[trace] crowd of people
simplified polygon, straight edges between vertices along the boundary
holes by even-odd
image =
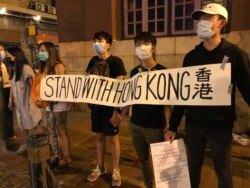
[[[72,160],[70,156],[70,148],[69,139],[66,127],[67,123],[67,111],[72,108],[72,103],[62,102],[53,102],[49,105],[42,108],[37,106],[31,99],[33,79],[35,76],[35,71],[29,64],[22,49],[18,47],[12,47],[5,50],[1,45],[1,64],[2,68],[1,69],[3,80],[3,123],[7,130],[6,140],[11,140],[18,139],[14,132],[13,123],[13,111],[15,111],[18,126],[22,132],[22,143],[17,152],[22,153],[27,150],[26,138],[30,133],[34,134],[45,133],[47,128],[50,134],[50,140],[52,147],[53,154],[52,157],[52,163],[57,163],[55,168],[62,168],[70,166]],[[66,67],[60,60],[58,51],[55,45],[50,42],[44,42],[39,44],[38,48],[39,52],[38,54],[39,64],[38,69],[40,74],[55,75],[61,75],[66,73]]]
[[[133,145],[141,165],[141,170],[146,188],[154,188],[154,181],[150,156],[150,144],[165,141],[174,142],[178,127],[184,114],[186,118],[185,123],[187,154],[191,188],[199,188],[204,153],[207,142],[210,144],[214,166],[218,181],[218,188],[232,188],[231,157],[232,135],[234,121],[236,120],[235,105],[235,92],[237,87],[248,105],[250,105],[250,63],[247,53],[234,44],[229,42],[221,37],[221,32],[228,21],[228,12],[224,7],[216,3],[212,3],[192,13],[192,18],[197,21],[197,34],[203,41],[185,56],[183,63],[183,67],[218,63],[223,61],[223,57],[227,56],[232,68],[231,73],[232,77],[231,106],[173,106],[137,104],[121,108],[92,104],[88,104],[91,111],[91,129],[96,135],[97,165],[87,177],[88,182],[94,182],[102,175],[106,173],[105,164],[106,138],[110,141],[112,149],[112,186],[120,186],[122,181],[119,166],[120,155],[119,126],[123,117],[131,110],[130,125],[130,131]],[[7,129],[7,139],[17,139],[13,127],[13,111],[16,112],[18,125],[22,131],[23,143],[18,150],[18,152],[26,151],[27,147],[25,139],[31,130],[37,133],[42,133],[46,127],[49,131],[52,155],[51,159],[54,169],[60,169],[71,166],[72,161],[70,151],[70,142],[67,130],[67,113],[75,105],[68,102],[51,102],[48,106],[41,108],[37,107],[31,100],[32,78],[36,77],[34,71],[27,61],[23,52],[19,47],[5,49],[0,45],[1,59],[1,72],[3,80],[3,102],[4,124]],[[93,34],[93,49],[96,54],[89,62],[85,73],[123,80],[127,72],[121,58],[110,54],[110,50],[112,43],[112,36],[103,30]],[[167,68],[156,61],[156,53],[157,39],[151,32],[141,32],[134,38],[135,54],[139,60],[140,64],[131,70],[130,77],[144,71],[163,70]],[[39,62],[38,72],[48,75],[66,75],[66,67],[60,59],[56,46],[50,42],[44,42],[38,45],[38,56]]]

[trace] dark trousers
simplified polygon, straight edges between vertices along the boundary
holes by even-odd
[[[3,88],[3,120],[5,128],[7,132],[6,135],[7,133],[7,138],[9,138],[13,136],[14,135],[13,118],[13,112],[9,110],[8,105],[10,92],[10,88]]]
[[[213,162],[218,181],[218,188],[233,188],[232,182],[231,169],[231,156],[232,134],[232,129],[222,130],[212,128],[202,127],[198,127],[190,124],[186,124],[186,136],[187,152],[189,171],[190,175],[191,187],[194,188],[199,188],[201,173],[205,149],[208,141],[211,147],[212,157]]]
[[[131,122],[130,129],[131,133],[132,141],[141,164],[142,175],[143,175],[145,187],[148,188],[153,188],[153,176],[150,157],[150,144],[160,142],[164,140],[163,130],[162,129],[158,129],[146,128],[139,126]]]

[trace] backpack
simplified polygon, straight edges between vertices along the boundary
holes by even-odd
[[[33,102],[37,107],[42,108],[50,105],[50,102],[49,101],[45,101],[41,100],[40,95],[40,90],[41,82],[42,78],[46,76],[46,74],[42,73],[35,73],[35,77],[33,79],[32,88],[31,97]]]

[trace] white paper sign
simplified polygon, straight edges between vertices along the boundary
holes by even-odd
[[[231,105],[231,93],[228,91],[231,84],[231,64],[227,63],[224,69],[221,69],[221,64],[216,64],[178,68],[139,73],[129,79],[124,80],[120,80],[94,75],[51,75],[44,78],[41,83],[41,99],[49,101],[57,101],[82,102],[110,106],[121,107],[134,104],[174,105],[196,105],[215,106],[219,105],[226,106]]]
[[[190,181],[188,167],[185,145],[183,141],[183,139],[176,139],[171,145],[169,141],[160,143],[150,144],[152,158],[153,164],[154,174],[155,178],[156,188],[190,188]]]

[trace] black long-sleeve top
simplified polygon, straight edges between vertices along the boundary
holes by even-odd
[[[176,132],[178,127],[180,124],[182,117],[185,112],[186,118],[186,122],[196,126],[211,127],[218,129],[228,129],[233,127],[233,123],[236,119],[235,106],[235,92],[237,87],[242,95],[247,104],[250,106],[250,62],[247,53],[242,50],[236,45],[229,42],[222,38],[220,45],[211,51],[205,49],[202,42],[186,55],[184,59],[183,66],[184,67],[209,64],[214,64],[219,63],[223,61],[224,55],[229,57],[228,63],[231,63],[231,81],[232,85],[231,102],[231,106],[174,106],[172,114],[170,120],[170,126],[169,130]]]

